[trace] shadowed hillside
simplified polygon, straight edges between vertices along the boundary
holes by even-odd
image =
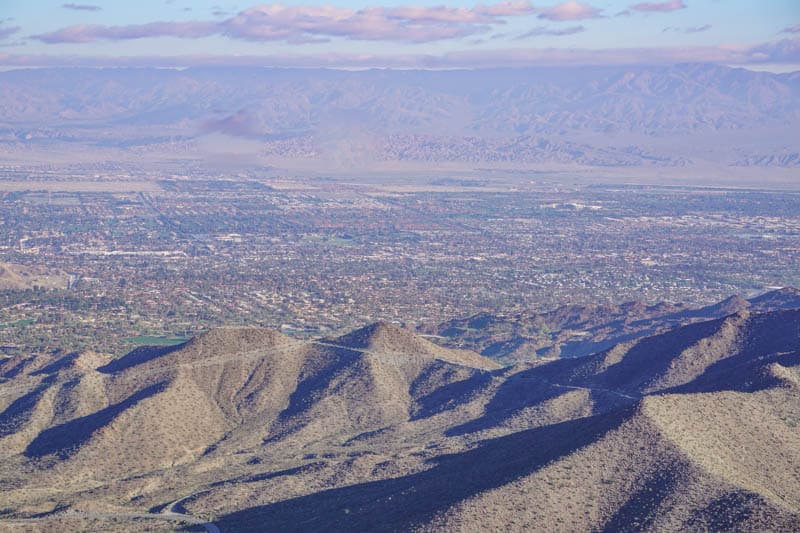
[[[641,302],[631,302],[615,306],[566,306],[547,312],[531,312],[508,315],[481,313],[470,317],[454,319],[439,325],[420,328],[423,332],[435,334],[437,342],[443,346],[466,348],[503,362],[524,362],[543,357],[574,357],[587,355],[607,349],[615,345],[682,325],[726,316],[744,310],[759,312],[800,308],[800,290],[793,288],[783,288],[766,293],[748,300],[736,295],[716,304],[696,309],[682,305],[663,303],[648,305]]]
[[[703,315],[734,310],[733,314],[632,338],[595,354],[503,368],[477,353],[444,348],[391,324],[376,323],[338,337],[300,341],[268,329],[220,327],[172,348],[140,348],[114,361],[98,354],[71,354],[56,358],[17,358],[0,362],[0,485],[5,499],[0,527],[25,523],[37,527],[115,522],[115,529],[137,530],[144,520],[167,524],[212,522],[222,530],[263,530],[264,524],[281,531],[458,530],[798,530],[800,520],[800,309],[755,312],[762,305],[788,307],[797,294],[786,290],[753,300],[732,299],[700,312],[661,307],[661,312]],[[573,309],[561,313],[562,324],[600,319]]]

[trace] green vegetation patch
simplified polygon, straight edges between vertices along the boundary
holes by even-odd
[[[355,246],[351,235],[334,235],[311,233],[303,235],[302,242],[310,244],[314,244],[331,247],[346,247]]]
[[[122,338],[123,341],[137,345],[158,346],[173,346],[181,344],[190,339],[183,337],[169,337],[147,336],[137,336],[135,337]]]
[[[0,329],[10,328],[15,327],[24,327],[32,325],[35,321],[32,319],[22,319],[17,321],[8,323],[0,323]]]

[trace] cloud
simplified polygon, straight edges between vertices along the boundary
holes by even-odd
[[[577,34],[585,31],[585,27],[581,25],[562,28],[552,28],[541,26],[535,28],[516,37],[514,40],[520,40],[533,37],[544,36],[563,36]]]
[[[373,8],[372,12],[376,14],[386,16],[388,19],[412,21],[420,23],[472,23],[479,22],[484,23],[492,21],[493,16],[480,13],[473,10],[460,7],[436,6],[432,7],[410,6],[405,6],[385,10],[378,8]]]
[[[153,37],[162,37],[169,36],[187,38],[197,38],[209,36],[219,32],[214,23],[200,22],[156,22],[140,25],[116,26],[86,25],[76,25],[52,32],[31,37],[47,44],[66,43],[85,43],[100,40],[126,40]]]
[[[668,32],[689,34],[705,32],[711,29],[712,25],[708,24],[704,24],[706,25],[690,27],[682,28],[670,26],[666,27],[662,30],[662,33],[666,33]]]
[[[529,14],[535,10],[529,1],[505,1],[490,5],[479,5],[474,8],[475,12],[494,17],[515,16]]]
[[[488,24],[495,21],[494,17],[467,9],[441,6],[433,7],[397,7],[393,8],[373,7],[356,10],[331,6],[314,7],[296,6],[285,6],[274,4],[245,10],[224,23],[223,33],[229,37],[243,40],[260,41],[287,40],[293,37],[340,37],[353,40],[374,40],[412,42],[419,43],[463,37],[488,30]]]
[[[517,48],[489,50],[463,50],[439,55],[417,54],[346,54],[330,53],[308,54],[277,54],[262,56],[191,56],[103,57],[0,54],[0,65],[11,67],[36,66],[139,67],[245,66],[272,67],[386,68],[407,68],[426,69],[560,66],[649,65],[665,65],[683,63],[710,63],[730,65],[800,65],[800,38],[790,38],[752,46],[745,45],[685,47],[596,49],[562,48]],[[240,116],[225,122],[225,128],[232,129],[239,127],[246,131],[252,124]]]
[[[222,7],[218,5],[215,5],[211,6],[211,14],[215,17],[226,17],[230,16],[230,12],[225,8]]]
[[[539,9],[539,18],[554,21],[565,21],[589,19],[602,17],[602,10],[573,0],[571,0],[560,4],[546,8]]]
[[[695,33],[699,33],[707,31],[711,29],[713,25],[709,24],[705,24],[705,25],[690,27],[684,29],[684,33],[690,34]]]
[[[11,27],[0,27],[0,40],[5,39],[14,34],[20,31],[21,28],[18,26]]]
[[[646,2],[634,4],[628,7],[630,10],[642,12],[669,12],[684,9],[687,7],[682,0],[671,0],[663,2]]]
[[[781,33],[800,33],[800,24],[795,24],[797,25],[790,26],[783,29]]]
[[[71,3],[62,4],[62,8],[73,10],[84,11],[100,11],[102,8],[96,5],[79,4]]]
[[[789,38],[762,44],[748,48],[747,51],[753,62],[775,64],[800,64],[800,38]]]
[[[222,35],[232,39],[252,41],[284,41],[288,43],[322,42],[335,37],[354,40],[411,42],[418,43],[458,38],[489,31],[492,25],[505,24],[504,18],[532,13],[534,8],[527,1],[506,1],[490,5],[479,5],[471,9],[460,7],[439,6],[427,7],[420,6],[368,7],[358,10],[330,5],[320,6],[289,6],[278,4],[267,4],[246,9],[223,21],[157,22],[136,25],[116,26],[84,25],[72,26],[32,37],[46,43],[82,43],[100,40],[123,40],[159,37],[198,38],[214,35]]]

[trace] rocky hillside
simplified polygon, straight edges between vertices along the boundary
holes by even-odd
[[[50,269],[44,267],[4,263],[0,263],[0,290],[6,290],[10,289],[14,290],[40,288],[67,288],[69,281],[69,275],[63,271]]]
[[[718,319],[702,321],[626,341],[587,356],[502,367],[477,353],[443,348],[396,326],[380,322],[338,337],[301,341],[267,329],[218,328],[177,347],[140,348],[117,360],[87,352],[59,358],[16,358],[0,362],[0,529],[163,529],[209,521],[208,530],[262,530],[265,523],[277,530],[594,530],[798,530],[800,523],[800,309],[760,312],[744,309]],[[749,308],[784,300],[786,291],[749,301]]]
[[[548,312],[534,311],[510,314],[481,313],[436,325],[421,327],[420,332],[426,334],[443,346],[469,349],[502,362],[524,362],[544,358],[585,356],[606,349],[616,344],[656,333],[677,326],[726,316],[744,310],[759,312],[800,308],[800,290],[793,288],[782,288],[748,299],[735,295],[721,302],[701,308],[693,308],[678,304],[662,303],[650,305],[640,302],[630,302],[618,305],[582,306],[564,306]]]

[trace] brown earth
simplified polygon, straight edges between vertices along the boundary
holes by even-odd
[[[181,528],[173,512],[186,512],[195,524],[209,518],[222,530],[447,530],[753,530],[794,531],[800,527],[800,310],[759,313],[742,310],[735,314],[628,341],[589,356],[505,367],[475,353],[444,348],[391,324],[377,323],[337,338],[302,341],[260,328],[219,328],[177,347],[140,348],[117,360],[90,353],[54,358],[14,358],[0,363],[0,529],[127,530]]]
[[[64,271],[50,269],[45,267],[24,265],[5,263],[0,263],[0,290],[5,290],[12,289],[16,290],[23,289],[30,289],[35,287],[63,289],[67,287],[68,280],[68,276]]]

